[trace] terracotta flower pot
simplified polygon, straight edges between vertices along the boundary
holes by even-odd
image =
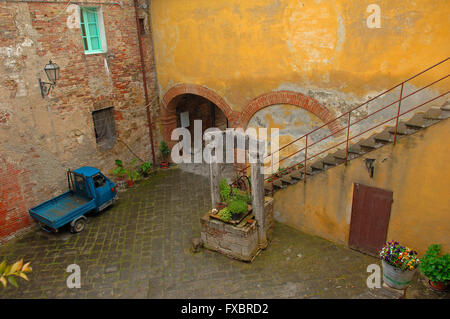
[[[447,288],[448,284],[444,282],[432,282],[430,279],[428,282],[431,288],[436,291],[445,291]]]
[[[166,161],[161,161],[160,166],[162,169],[167,169],[169,165],[170,164]]]

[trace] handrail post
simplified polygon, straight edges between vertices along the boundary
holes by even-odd
[[[304,168],[304,183],[306,183],[306,178],[307,172],[306,167],[307,169],[306,163],[307,165],[307,156],[308,140],[308,133],[305,137],[305,151]]]
[[[404,81],[401,85],[400,96],[399,102],[397,115],[396,118],[396,124],[395,126],[394,137],[393,143],[395,146],[396,142],[397,134],[399,118],[400,111],[402,98],[404,83]]]
[[[348,150],[349,138],[350,124],[351,118],[351,114],[352,110],[350,110],[348,114],[347,132],[346,141],[346,151],[345,162],[345,166],[347,166],[348,158]]]

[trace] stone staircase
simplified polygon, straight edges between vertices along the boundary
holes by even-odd
[[[313,163],[308,163],[306,169],[300,165],[285,171],[281,173],[272,175],[272,181],[265,181],[264,187],[266,196],[272,196],[277,190],[285,188],[300,181],[304,181],[304,176],[306,171],[307,177],[319,174],[324,171],[336,166],[341,165],[345,162],[346,152],[345,148],[331,151],[325,157],[316,159]],[[450,100],[448,100],[442,105],[432,105],[428,110],[416,112],[409,120],[403,121],[399,120],[396,140],[400,139],[437,123],[450,117]],[[348,146],[348,161],[368,153],[385,145],[393,143],[395,132],[395,126],[385,126],[383,131],[372,134],[370,137],[364,138]]]

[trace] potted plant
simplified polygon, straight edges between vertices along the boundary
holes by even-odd
[[[112,172],[116,177],[118,181],[120,181],[124,180],[127,174],[122,161],[118,159],[115,160],[116,167]]]
[[[411,282],[420,261],[417,257],[417,252],[412,250],[409,248],[400,244],[398,241],[386,243],[381,249],[379,254],[382,260],[383,278],[384,282],[389,286],[396,289],[406,289]]]
[[[127,182],[129,187],[132,187],[137,179],[138,179],[139,175],[138,171],[134,168],[134,164],[136,163],[137,159],[134,159],[128,164],[126,169],[125,170],[128,178]]]
[[[139,174],[145,178],[149,176],[152,169],[152,164],[148,162],[144,162],[144,163],[140,165],[139,170]]]
[[[431,244],[428,248],[425,254],[421,260],[421,264],[419,268],[422,274],[428,278],[429,285],[433,290],[440,291],[444,291],[447,289],[450,278],[450,254],[440,255],[441,249],[441,245],[437,244]]]
[[[161,141],[160,146],[160,151],[162,156],[162,160],[160,164],[162,169],[167,169],[169,164],[167,160],[170,154],[170,150],[166,142],[165,141]]]

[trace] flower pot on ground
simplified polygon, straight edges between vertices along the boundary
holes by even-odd
[[[160,163],[160,167],[163,169],[167,169],[169,165],[170,164],[166,161],[161,161]]]
[[[166,142],[165,141],[161,141],[160,146],[160,150],[162,158],[162,160],[160,163],[160,165],[162,169],[166,169],[167,168],[169,164],[168,162],[168,158],[170,154],[170,150]]]
[[[117,167],[113,170],[113,174],[117,176],[118,180],[119,181],[123,181],[127,178],[127,183],[129,187],[133,186],[135,182],[139,177],[139,174],[135,166],[137,159],[132,160],[128,165],[124,165],[122,161],[117,159],[115,162]]]
[[[441,245],[435,244],[431,244],[428,248],[425,254],[422,258],[421,264],[419,268],[422,274],[428,278],[430,287],[434,290],[439,291],[443,291],[447,290],[450,279],[450,254],[441,255]]]
[[[380,251],[380,256],[382,260],[383,280],[387,286],[397,289],[405,289],[410,285],[420,261],[417,257],[417,252],[407,247],[402,245],[398,242],[387,242]]]

